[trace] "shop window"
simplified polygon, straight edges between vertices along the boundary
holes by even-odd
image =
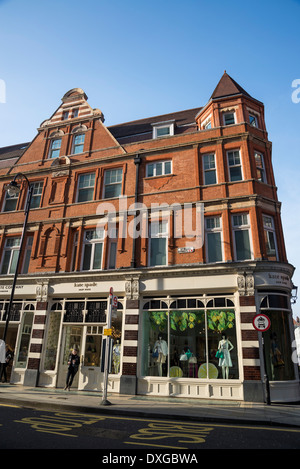
[[[54,370],[56,366],[56,363],[58,351],[58,344],[60,328],[61,320],[61,312],[62,306],[58,303],[52,306],[48,321],[47,332],[47,338],[45,355],[44,360],[44,370]],[[58,311],[52,310],[54,309],[58,309]]]
[[[175,309],[171,307],[184,304],[175,299],[167,310],[145,311],[143,317],[143,341],[144,345],[142,359],[142,376],[161,376],[208,379],[239,379],[235,318],[234,309],[229,308],[207,309]],[[216,357],[218,349],[224,353],[220,358]],[[189,299],[184,299],[186,306]],[[145,306],[149,305],[148,301]]]
[[[229,151],[227,154],[228,160],[229,174],[229,178],[231,182],[239,181],[243,180],[241,159],[239,150],[235,150],[233,151]]]
[[[270,329],[264,333],[264,337],[267,373],[270,381],[282,381],[295,379],[294,368],[294,364],[292,360],[292,356],[291,341],[289,329],[289,313],[286,311],[261,310],[270,318],[271,324]]]
[[[104,193],[103,198],[111,198],[118,197],[121,195],[122,189],[122,182],[123,172],[122,168],[118,168],[118,169],[107,170],[105,171],[104,180]]]
[[[204,155],[203,158],[204,184],[206,185],[210,185],[218,183],[217,182],[216,167],[215,156],[214,154],[210,154],[208,155]]]
[[[94,366],[99,367],[100,365],[101,348],[102,340],[102,327],[96,326],[88,326],[87,329],[85,349],[84,358],[84,366]]]
[[[31,334],[33,321],[34,313],[30,311],[24,313],[23,317],[22,330],[19,344],[15,366],[17,368],[26,368],[30,343]]]
[[[240,261],[245,260],[252,259],[252,252],[250,240],[250,226],[248,218],[248,214],[241,214],[237,215],[233,215],[233,230],[234,242],[235,256],[236,260]]]

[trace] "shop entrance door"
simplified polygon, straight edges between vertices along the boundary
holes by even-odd
[[[65,387],[68,368],[68,359],[69,355],[75,346],[78,350],[78,354],[81,359],[82,351],[82,344],[83,326],[68,325],[63,327],[63,336],[62,338],[60,359],[58,375],[57,386],[58,388]],[[78,382],[79,380],[80,368],[79,371],[75,376],[72,386],[74,389],[78,388]]]
[[[82,343],[81,363],[78,389],[82,390],[101,391],[103,387],[103,374],[101,371],[102,347],[102,336],[103,330],[102,326],[93,325],[84,327],[84,335]]]

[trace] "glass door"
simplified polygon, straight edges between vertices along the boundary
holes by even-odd
[[[82,361],[79,379],[79,389],[100,391],[102,389],[103,375],[101,371],[102,338],[103,329],[102,326],[93,325],[89,326],[85,326],[85,331],[83,343]]]
[[[64,387],[66,382],[66,378],[68,369],[68,358],[70,353],[72,352],[73,348],[77,348],[77,350],[82,362],[82,338],[83,326],[75,326],[69,325],[64,327],[63,331],[62,348],[62,352],[60,358],[59,370],[58,377],[57,387]],[[78,372],[76,374],[72,386],[74,389],[78,388],[78,384],[81,365]]]

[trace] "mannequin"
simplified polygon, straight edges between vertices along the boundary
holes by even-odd
[[[156,360],[156,361],[158,368],[158,375],[162,377],[162,365],[166,362],[166,358],[168,353],[168,346],[166,341],[162,339],[162,335],[159,335],[157,340],[154,345],[154,351],[158,351],[158,356]]]
[[[229,367],[232,367],[232,363],[230,355],[231,350],[234,348],[232,344],[227,338],[225,334],[222,334],[222,339],[219,341],[218,348],[219,351],[223,352],[223,357],[219,359],[218,367],[219,366],[223,367],[222,368],[222,375],[223,379],[228,379],[229,375]]]
[[[113,347],[113,358],[114,370],[117,375],[119,373],[120,361],[120,346],[119,339],[117,339],[116,342]]]

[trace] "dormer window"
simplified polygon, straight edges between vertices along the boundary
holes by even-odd
[[[163,122],[155,124],[151,124],[153,125],[153,138],[161,138],[170,136],[174,135],[174,121],[170,122],[171,121],[167,122]]]

